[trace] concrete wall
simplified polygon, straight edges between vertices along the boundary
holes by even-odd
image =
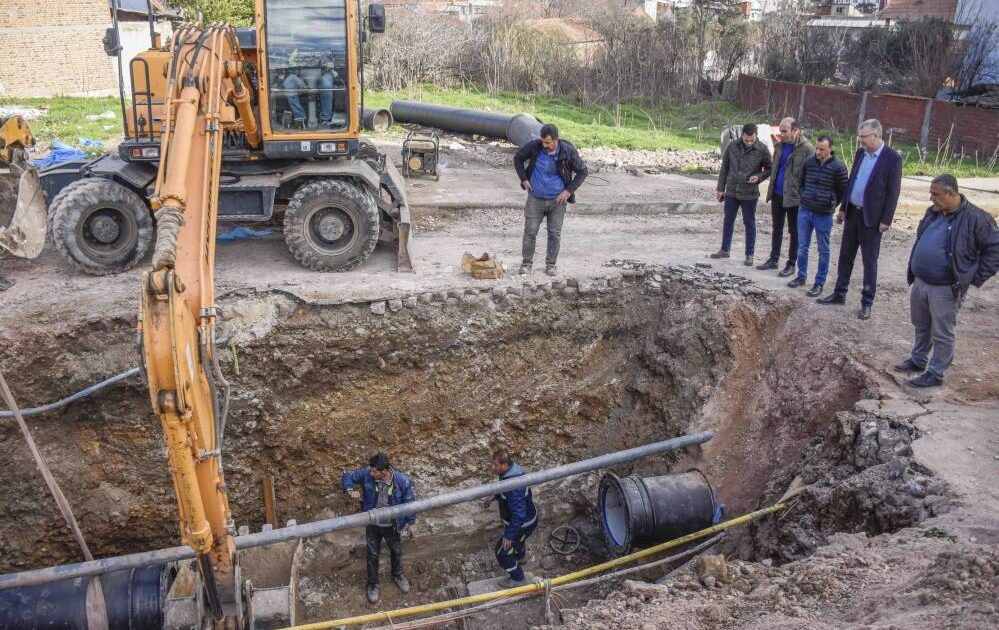
[[[949,140],[952,150],[987,159],[999,146],[999,110],[959,106],[950,102],[892,94],[854,93],[847,89],[774,81],[743,74],[739,79],[736,101],[746,110],[764,112],[771,121],[788,115],[797,118],[807,126],[853,131],[861,119],[877,118],[883,123],[886,138],[890,134],[893,141],[926,146],[931,152]]]
[[[107,0],[0,0],[0,54],[4,55],[0,68],[0,93],[6,96],[23,97],[66,95],[95,95],[116,93],[116,77],[103,49],[102,40],[105,28],[111,24]]]
[[[122,48],[123,74],[126,95],[127,99],[131,88],[130,66],[129,62],[139,53],[149,49],[150,41],[148,23],[144,21],[120,21],[119,26]],[[161,41],[165,43],[172,33],[172,27],[168,21],[164,20],[156,23],[156,30],[161,36]],[[113,57],[106,57],[112,68],[115,78],[115,84],[117,84],[117,60]],[[137,70],[142,66],[137,66]]]

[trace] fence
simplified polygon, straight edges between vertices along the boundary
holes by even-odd
[[[770,80],[744,74],[738,80],[737,101],[746,110],[763,112],[772,122],[788,115],[794,117],[809,127],[818,127],[839,131],[854,130],[861,121],[872,118],[880,120],[885,130],[885,137],[891,136],[893,142],[918,145],[933,151],[949,143],[952,151],[970,156],[991,157],[999,148],[999,110],[960,106],[951,102],[895,94],[855,93],[847,89]]]

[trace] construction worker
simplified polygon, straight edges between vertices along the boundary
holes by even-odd
[[[507,578],[499,582],[499,587],[510,588],[524,585],[528,579],[523,570],[526,556],[526,541],[533,533],[537,526],[538,517],[530,486],[495,495],[486,499],[484,505],[487,509],[495,499],[498,503],[500,516],[505,526],[504,533],[495,546],[495,553],[499,564],[508,574]],[[524,475],[524,471],[517,463],[513,462],[508,451],[504,449],[497,449],[492,456],[492,472],[498,476],[501,481]]]
[[[342,477],[342,488],[352,499],[361,501],[361,511],[365,511],[412,502],[415,498],[411,482],[406,475],[392,469],[389,459],[384,453],[377,453],[370,458],[368,467],[350,471],[344,470]],[[409,593],[410,584],[403,574],[401,550],[401,533],[405,532],[411,540],[415,537],[415,514],[387,523],[379,523],[366,526],[367,560],[367,598],[372,605],[378,602],[380,597],[379,564],[381,541],[385,540],[390,551],[392,578],[402,594]],[[361,485],[361,492],[355,488]]]

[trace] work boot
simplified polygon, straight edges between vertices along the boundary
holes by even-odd
[[[400,591],[404,594],[409,593],[410,589],[410,584],[405,576],[400,575],[398,576],[393,576],[393,580]]]
[[[548,264],[546,267],[546,274],[549,276],[556,276],[557,274],[557,266],[554,264]]]
[[[872,307],[869,305],[862,305],[858,313],[858,318],[862,320],[866,320],[870,319],[872,312]]]
[[[531,274],[532,270],[532,263],[525,262],[520,266],[519,273],[521,275],[527,275]]]
[[[797,277],[786,284],[791,288],[795,288],[803,286],[806,284],[806,279],[801,277]]]
[[[525,573],[523,579],[519,581],[515,580],[511,577],[508,577],[498,582],[498,587],[505,589],[520,587],[530,583],[529,575]]]
[[[757,267],[757,270],[767,270],[776,269],[778,265],[777,261],[772,259],[768,259],[767,261]]]
[[[943,384],[943,379],[940,378],[928,372],[924,372],[924,373],[910,380],[909,384],[914,387],[921,388],[926,388],[939,386]]]
[[[916,371],[920,372],[924,371],[926,366],[916,364],[911,358],[907,358],[906,360],[894,366],[894,370],[898,372],[911,372]]]
[[[746,255],[744,262],[745,267],[746,266],[753,266],[754,262],[754,260],[753,255],[749,254],[751,255]]]
[[[380,586],[377,584],[373,585],[368,585],[367,590],[367,598],[370,604],[377,604],[380,598]]]
[[[795,263],[788,262],[783,269],[783,270],[778,273],[778,277],[787,277],[791,275],[795,272]]]
[[[716,252],[709,255],[710,258],[715,259],[725,259],[730,258],[730,252],[724,250],[720,250]]]
[[[816,283],[812,285],[814,286],[805,294],[809,297],[817,297],[822,294],[823,288],[823,284]]]

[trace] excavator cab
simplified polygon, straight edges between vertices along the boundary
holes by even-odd
[[[230,100],[221,108],[222,164],[218,177],[206,184],[218,188],[218,220],[227,223],[275,223],[282,229],[288,251],[305,267],[318,271],[348,271],[365,263],[380,242],[395,243],[397,270],[411,272],[410,217],[404,181],[392,163],[361,135],[364,23],[372,33],[384,31],[384,7],[370,4],[365,17],[357,0],[255,0],[256,26],[235,31],[248,113],[240,115],[240,103]],[[88,274],[105,275],[129,269],[145,258],[157,231],[150,199],[155,188],[164,135],[174,132],[168,116],[168,70],[175,61],[170,49],[196,41],[162,41],[151,25],[151,47],[128,61],[132,82],[121,91],[126,134],[116,153],[41,175],[49,201],[49,221],[55,247],[71,265]],[[122,54],[113,28],[106,39],[108,53]],[[170,38],[190,37],[190,30],[181,26]]]

